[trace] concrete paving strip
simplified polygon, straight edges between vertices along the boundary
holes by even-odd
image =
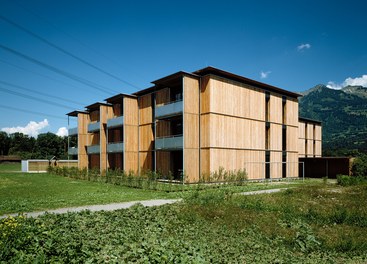
[[[159,199],[155,200],[134,201],[130,202],[117,203],[98,205],[89,205],[78,207],[63,208],[44,211],[23,213],[26,217],[37,217],[46,213],[62,214],[69,212],[78,212],[86,210],[95,211],[111,211],[121,209],[125,209],[139,203],[146,207],[157,206],[168,204],[176,203],[177,202],[182,201],[182,199]],[[282,191],[289,188],[280,188],[278,189],[273,189],[253,191],[243,192],[238,194],[242,195],[246,195],[265,194],[274,193]],[[0,220],[1,219],[11,216],[15,217],[20,214],[16,213],[11,213],[13,214],[8,214],[0,216]]]
[[[69,212],[78,212],[86,210],[93,211],[111,211],[121,209],[125,209],[140,203],[144,206],[148,207],[155,206],[159,206],[167,204],[171,204],[182,200],[180,199],[159,199],[157,200],[153,200],[137,201],[118,203],[107,204],[99,205],[89,205],[78,207],[63,208],[44,211],[23,213],[26,217],[37,217],[46,213],[61,214]],[[7,218],[5,217],[12,216],[14,217],[20,214],[16,213],[11,213],[13,214],[8,214],[0,216],[0,219]]]
[[[277,189],[271,189],[265,190],[251,191],[239,193],[241,195],[248,195],[263,194],[267,194],[279,192],[285,190],[289,188],[279,188]]]

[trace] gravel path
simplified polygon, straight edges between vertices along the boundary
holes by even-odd
[[[78,212],[86,210],[95,211],[111,211],[121,209],[125,209],[139,203],[147,207],[156,206],[160,206],[162,205],[175,203],[180,201],[183,199],[159,199],[155,200],[135,201],[130,202],[116,203],[100,205],[89,205],[78,207],[73,207],[56,209],[52,210],[33,212],[24,213],[25,216],[30,217],[37,217],[46,213],[62,214],[69,212]],[[279,192],[288,188],[282,188],[280,189],[274,189],[253,191],[238,193],[241,195],[250,195]],[[8,214],[0,216],[0,220],[9,216],[13,216],[13,217],[18,215],[18,213],[11,213],[13,214]]]

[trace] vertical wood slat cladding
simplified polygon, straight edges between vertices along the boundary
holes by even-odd
[[[139,126],[139,140],[140,142],[139,147],[139,151],[152,151],[153,149],[153,141],[154,139],[152,125],[150,124],[145,125]]]
[[[308,139],[307,142],[307,157],[313,157],[314,153],[313,152],[313,140]]]
[[[298,125],[298,130],[299,132],[298,137],[304,139],[305,137],[305,123],[300,121]]]
[[[311,139],[312,141],[313,137],[313,130],[314,124],[310,124],[310,122],[307,126],[307,139]]]
[[[138,100],[139,108],[139,124],[141,125],[150,124],[153,122],[152,119],[152,94],[148,94],[146,95],[140,96]]]
[[[183,125],[184,142],[183,159],[184,163],[183,166],[185,177],[185,182],[196,182],[200,179],[199,162],[199,107],[200,109],[199,100],[200,93],[199,86],[199,81],[191,77],[185,76],[183,80],[183,98],[184,106]]]
[[[156,170],[163,175],[166,175],[166,177],[169,173],[170,172],[174,171],[173,170],[170,165],[171,163],[170,156],[170,152],[162,151],[157,151],[156,156],[156,166],[157,166]]]
[[[298,152],[300,157],[304,157],[305,155],[305,139],[301,138],[299,139],[298,140]]]
[[[100,123],[99,138],[99,143],[96,143],[100,145],[100,168],[101,172],[102,172],[108,169],[107,152],[107,133],[106,129],[107,119],[112,117],[112,106],[100,105],[99,111],[100,115],[99,119]]]
[[[287,98],[286,105],[286,124],[292,126],[298,126],[299,119],[298,112],[298,100],[296,99],[291,98]]]
[[[322,142],[318,140],[316,140],[315,145],[316,143],[315,148],[315,153],[316,157],[321,157],[322,153]]]
[[[276,124],[270,124],[270,150],[282,151],[282,125]]]
[[[161,89],[155,93],[156,97],[156,106],[164,105],[165,104],[169,102],[170,102],[170,92],[169,88],[163,88],[165,89]]]
[[[138,144],[139,136],[138,138],[139,128],[138,107],[138,103],[137,99],[128,97],[124,97],[123,105],[124,109],[123,108],[124,114],[124,171],[130,171],[137,172],[138,170],[139,156],[138,151]]]
[[[282,178],[282,152],[276,152],[272,151],[271,153],[270,151],[270,174],[271,178]]]
[[[215,76],[211,76],[209,84],[209,90],[210,96],[209,111],[222,114],[260,120],[265,120],[265,98],[264,93],[262,90],[244,85],[233,81]],[[208,104],[204,99],[204,101],[204,111]]]
[[[205,76],[201,79],[200,96],[200,110],[202,114],[210,112],[210,85],[211,83],[210,76]]]
[[[297,177],[299,176],[298,163],[298,153],[287,153],[287,177]]]
[[[287,126],[287,141],[286,150],[288,151],[292,151],[297,152],[298,150],[298,128],[296,127]]]
[[[161,137],[165,137],[170,135],[171,128],[171,124],[170,121],[166,120],[157,120],[156,123],[156,136],[157,138]]]
[[[145,151],[147,152],[140,151],[139,153],[139,157],[140,161],[139,162],[140,170],[144,172],[144,171],[151,170],[152,170],[153,166],[152,161],[153,152],[151,151]]]
[[[270,93],[270,110],[269,117],[270,115],[269,121],[272,122],[280,124],[282,123],[282,96],[281,96],[277,94]]]
[[[322,138],[322,129],[320,125],[315,125],[315,139],[317,140],[321,140]]]
[[[78,166],[80,169],[87,168],[88,166],[88,156],[86,150],[86,146],[87,146],[90,139],[90,137],[87,131],[87,124],[90,122],[89,115],[85,113],[78,113],[77,117],[78,129]]]

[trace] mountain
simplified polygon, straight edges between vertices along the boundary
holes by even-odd
[[[355,150],[367,152],[367,88],[359,86],[348,86],[338,90],[328,88],[324,85],[318,85],[302,93],[303,97],[299,98],[300,116],[302,117],[314,119],[322,121],[323,131],[323,145],[324,155],[337,155],[340,150],[346,150],[350,151]]]

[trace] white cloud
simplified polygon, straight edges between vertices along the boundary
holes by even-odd
[[[362,75],[362,77],[350,78],[352,77],[347,78],[343,83],[339,84],[337,84],[331,81],[328,82],[327,87],[333,89],[340,89],[346,86],[360,86],[367,87],[367,75]]]
[[[5,127],[0,130],[10,134],[18,132],[28,135],[28,136],[37,137],[41,130],[46,127],[49,126],[48,120],[47,119],[43,119],[45,120],[39,122],[31,121],[24,127],[19,126],[17,127]]]
[[[298,46],[297,45],[297,50],[300,51],[305,51],[303,50],[310,49],[311,48],[311,44],[307,43],[306,44],[302,44]]]
[[[260,76],[261,79],[266,79],[271,72],[272,71],[267,71],[265,72],[261,71]]]
[[[61,137],[68,136],[68,131],[66,127],[60,127],[56,133],[56,135],[60,136]]]

